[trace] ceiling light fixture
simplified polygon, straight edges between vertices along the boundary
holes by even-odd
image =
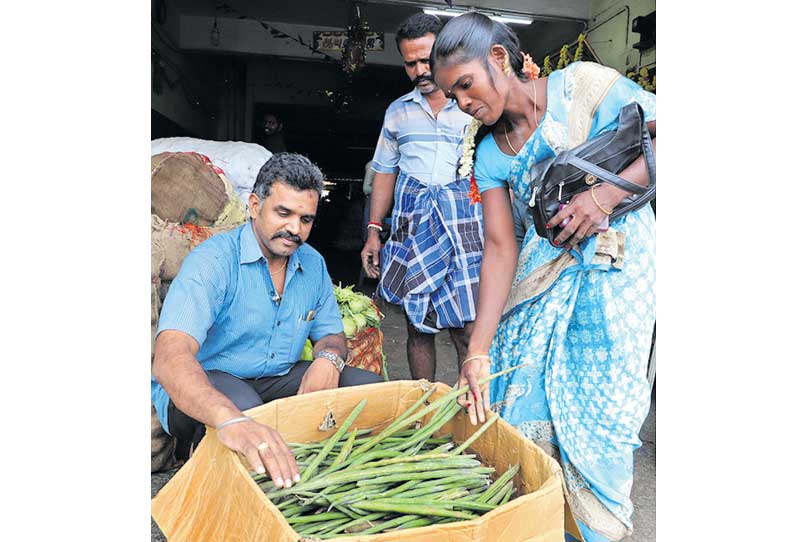
[[[507,24],[529,25],[533,23],[533,19],[529,18],[524,18],[512,16],[506,16],[488,15],[491,19]]]
[[[466,13],[466,11],[449,9],[449,10],[440,9],[432,8],[423,8],[424,13],[444,17],[454,17]]]
[[[532,24],[533,20],[532,18],[524,17],[499,15],[481,12],[483,14],[494,20],[507,24],[512,24],[527,25]],[[424,13],[444,17],[453,17],[469,12],[463,10],[447,9],[423,8]]]

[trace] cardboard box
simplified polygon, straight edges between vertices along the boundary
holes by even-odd
[[[218,441],[213,428],[209,430],[192,457],[152,500],[152,515],[170,542],[297,542],[301,539],[250,476],[247,464]],[[560,465],[505,421],[499,419],[471,446],[483,463],[496,468],[496,475],[501,474],[509,465],[520,463],[521,469],[515,480],[520,496],[475,520],[362,536],[349,536],[331,539],[349,542],[563,542],[565,508]],[[365,398],[369,401],[353,426],[381,430],[419,398],[427,388],[426,381],[393,381],[363,386],[343,388],[282,399],[250,410],[247,414],[258,421],[276,428],[287,442],[308,442],[324,439],[333,433],[318,430],[330,409],[339,426],[360,401]],[[440,434],[452,432],[456,442],[462,442],[477,429],[462,412],[440,430]],[[439,383],[431,401],[451,390],[449,386]]]

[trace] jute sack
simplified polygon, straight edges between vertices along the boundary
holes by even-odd
[[[216,234],[233,229],[237,225],[226,225],[218,227],[204,227],[193,224],[179,224],[164,220],[157,215],[153,214],[151,220],[152,266],[152,275],[156,275],[163,281],[171,281],[176,276],[184,259],[190,251],[203,241]]]
[[[154,358],[154,346],[159,320],[159,315],[168,285],[177,273],[182,262],[189,252],[202,241],[217,233],[230,230],[230,226],[214,228],[196,226],[192,224],[183,225],[166,222],[156,215],[152,215],[151,226],[151,349],[150,364]],[[175,440],[163,430],[152,405],[151,430],[151,472],[170,469],[180,464],[174,457]]]
[[[151,405],[151,473],[169,469],[182,464],[174,458],[175,440],[163,430],[153,405]],[[160,295],[160,281],[159,277],[152,280],[151,289],[151,362],[154,358],[154,346],[159,320],[159,313],[162,305]]]
[[[160,283],[159,289],[160,301],[164,301],[171,283],[171,281],[167,281],[163,280]]]
[[[151,473],[167,470],[180,465],[182,462],[177,460],[174,456],[175,446],[175,440],[162,429],[153,404],[151,407]]]
[[[153,405],[151,407],[151,472],[157,472],[163,470],[167,470],[179,464],[174,457],[175,444],[175,440],[163,430],[160,423]],[[153,362],[154,356],[154,346],[159,320],[159,313],[161,308],[160,289],[160,281],[159,277],[152,278],[151,291],[151,362]]]
[[[235,225],[244,222],[246,214],[245,203],[241,201],[219,167],[213,166],[207,157],[196,153],[174,153],[166,152],[151,157],[151,211],[164,219],[178,223],[191,223],[201,226]]]
[[[154,351],[154,344],[159,321],[159,314],[162,306],[162,302],[160,296],[160,281],[159,278],[155,281],[153,279],[151,286],[151,348],[152,346],[151,355],[152,362],[153,361]]]

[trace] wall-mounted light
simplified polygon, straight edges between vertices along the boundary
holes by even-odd
[[[215,19],[213,28],[212,28],[210,37],[211,39],[211,44],[216,47],[219,46],[220,40],[220,35],[219,30],[217,24],[217,16]]]
[[[526,17],[499,15],[492,13],[480,12],[493,20],[495,20],[507,24],[512,24],[527,25],[532,24],[533,20],[532,18]],[[424,13],[430,14],[442,17],[453,17],[469,12],[464,10],[427,8],[423,8]]]

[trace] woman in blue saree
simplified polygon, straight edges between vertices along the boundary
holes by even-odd
[[[566,225],[552,243],[529,229],[520,248],[516,246],[508,187],[526,206],[532,203],[531,184],[540,162],[616,127],[620,110],[627,103],[639,102],[655,145],[655,97],[610,68],[578,61],[539,80],[525,65],[515,33],[506,26],[474,12],[451,19],[436,38],[431,60],[432,73],[442,90],[483,125],[473,161],[473,192],[482,198],[485,240],[477,315],[458,385],[471,385],[473,391],[461,399],[473,423],[484,421],[484,409],[491,408],[561,462],[565,495],[579,532],[570,529],[565,538],[596,542],[621,540],[631,534],[633,451],[641,444],[638,434],[650,405],[650,390],[645,375],[655,317],[655,219],[649,204],[605,225],[609,213],[628,193],[605,183],[574,197],[546,226]],[[642,156],[619,175],[645,187],[649,180]],[[525,362],[529,364],[484,386],[477,386],[478,378]],[[461,168],[470,167],[472,156],[464,151]]]

